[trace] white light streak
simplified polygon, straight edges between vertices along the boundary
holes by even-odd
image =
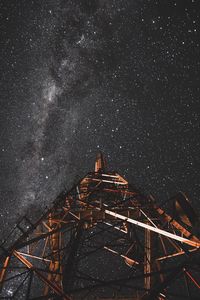
[[[148,229],[152,231],[170,238],[178,241],[184,243],[191,245],[191,246],[199,248],[200,246],[200,242],[195,242],[177,235],[173,234],[169,232],[152,226],[141,222],[127,217],[112,211],[106,210],[105,209],[105,213],[109,215],[113,216],[117,218],[128,222],[143,228],[146,229]]]

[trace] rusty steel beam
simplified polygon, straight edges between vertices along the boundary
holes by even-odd
[[[61,296],[63,300],[71,300],[62,290],[58,285],[47,278],[43,275],[41,271],[40,271],[29,261],[16,251],[13,252],[13,253],[16,258],[23,263],[26,267],[32,271],[47,285],[59,296]]]
[[[57,197],[52,206],[33,224],[26,218],[23,220],[31,226],[27,229],[21,220],[16,227],[17,232],[16,241],[9,240],[1,245],[3,251],[0,272],[0,282],[3,288],[5,282],[12,284],[16,278],[19,283],[15,290],[16,296],[24,281],[26,285],[26,299],[44,299],[61,299],[66,300],[79,299],[72,293],[87,292],[89,297],[90,293],[98,293],[98,288],[105,287],[115,291],[118,287],[136,292],[139,299],[164,299],[162,293],[170,296],[170,291],[166,290],[166,286],[170,286],[174,278],[179,275],[182,281],[183,267],[187,268],[184,274],[193,284],[194,288],[199,288],[199,284],[188,267],[191,263],[189,259],[183,264],[177,264],[177,260],[184,260],[183,255],[189,258],[193,255],[198,256],[200,245],[200,239],[192,234],[188,228],[183,226],[175,220],[161,208],[157,206],[154,200],[129,185],[128,181],[116,172],[108,172],[102,153],[97,158],[94,172],[90,172],[68,191],[64,191]],[[130,272],[125,271],[132,276],[125,278],[119,278],[117,272],[111,272],[117,277],[102,280],[94,276],[89,276],[86,271],[79,270],[79,266],[83,264],[84,260],[89,263],[91,257],[104,254],[116,261],[116,263],[124,264],[125,268],[129,268]],[[32,297],[32,289],[37,279],[41,286],[41,291],[37,292]],[[26,268],[30,278],[25,282],[24,276],[24,268]],[[15,267],[19,275],[11,276]],[[82,282],[78,285],[74,284],[77,280]],[[165,227],[166,223],[170,224],[166,231]],[[188,293],[189,297],[194,294]],[[109,273],[109,268],[105,271]],[[171,294],[175,293],[172,289]]]

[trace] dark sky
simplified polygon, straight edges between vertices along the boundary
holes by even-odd
[[[105,153],[111,169],[116,169],[133,183],[147,193],[152,192],[161,203],[179,190],[185,191],[196,207],[200,209],[199,198],[200,191],[199,182],[199,135],[200,57],[200,6],[198,0],[149,0],[75,0],[71,1],[53,0],[0,0],[0,32],[1,36],[0,59],[1,74],[0,93],[0,129],[1,209],[1,216],[5,226],[30,208],[30,204],[37,208],[42,208],[51,202],[64,186],[69,187],[76,179],[92,169],[96,153],[99,149]]]

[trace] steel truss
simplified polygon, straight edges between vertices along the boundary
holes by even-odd
[[[172,299],[200,299],[200,263],[199,254],[200,240],[198,236],[194,234],[192,225],[193,217],[193,212],[185,196],[181,193],[177,194],[176,199],[186,199],[176,202],[180,209],[192,212],[188,215],[182,213],[182,218],[173,216],[158,205],[153,197],[144,195],[137,189],[133,187],[121,176],[115,172],[107,171],[102,154],[98,154],[95,165],[95,171],[89,173],[68,191],[63,191],[54,202],[51,208],[44,213],[34,224],[26,216],[21,219],[8,237],[0,246],[0,299],[56,299],[135,299],[157,300]]]

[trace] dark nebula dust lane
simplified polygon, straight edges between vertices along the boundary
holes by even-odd
[[[151,192],[162,202],[178,190],[186,191],[198,210],[199,208],[199,126],[200,34],[199,4],[197,0],[157,1],[140,0],[136,1],[109,0],[49,1],[1,0],[0,7],[1,44],[0,51],[1,80],[0,113],[0,129],[1,196],[0,203],[3,228],[12,223],[20,215],[31,209],[40,210],[44,209],[64,187],[68,188],[74,181],[92,168],[96,152],[101,149],[105,154],[111,168],[115,169],[147,193]]]

